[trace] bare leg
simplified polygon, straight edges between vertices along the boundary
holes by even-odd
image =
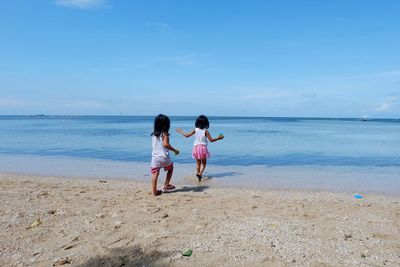
[[[202,176],[207,164],[207,159],[202,159],[201,162],[201,166],[199,174],[200,175]]]
[[[166,188],[170,183],[170,181],[172,177],[173,171],[173,166],[171,169],[167,171],[166,179],[165,181],[164,188]]]
[[[201,161],[200,159],[196,159],[196,169],[197,171],[196,176],[198,179],[200,183],[201,181],[202,176],[200,174]]]
[[[200,172],[201,160],[200,159],[196,159],[196,167],[197,173],[195,174],[199,174]]]
[[[157,172],[153,173],[152,178],[152,191],[153,195],[158,195],[157,190],[157,182],[159,174],[159,169]]]

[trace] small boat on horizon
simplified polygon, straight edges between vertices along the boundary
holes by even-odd
[[[35,114],[33,115],[28,115],[29,118],[40,118],[47,117],[47,115],[43,114]]]
[[[364,121],[368,121],[368,119],[367,115],[364,115],[361,120]]]

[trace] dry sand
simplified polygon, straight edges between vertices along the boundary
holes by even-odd
[[[207,184],[178,187],[175,192],[156,197],[149,195],[149,184],[126,181],[109,180],[105,183],[94,180],[23,176],[2,174],[0,178],[1,201],[0,220],[0,266],[52,266],[55,260],[67,257],[70,263],[63,266],[276,266],[400,266],[400,196],[365,195],[363,199],[355,199],[352,194],[346,193],[295,191],[260,191],[236,188],[210,188]],[[193,250],[192,257],[185,257],[180,254],[188,248]],[[27,229],[38,218],[42,224]]]

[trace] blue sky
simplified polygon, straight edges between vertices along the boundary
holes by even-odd
[[[161,112],[171,115],[195,115],[203,113],[208,115],[346,117],[400,117],[400,0],[374,1],[341,0],[333,1],[305,0],[245,1],[222,0],[216,1],[154,0],[3,0],[0,4],[0,114],[36,114],[153,115]]]

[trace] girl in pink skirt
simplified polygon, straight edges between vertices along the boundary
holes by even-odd
[[[195,135],[195,138],[193,147],[192,156],[196,161],[196,168],[197,172],[196,175],[199,181],[200,182],[207,163],[207,158],[211,157],[210,156],[207,146],[208,146],[208,141],[213,142],[223,139],[225,137],[222,135],[220,135],[216,138],[212,138],[208,130],[209,126],[209,121],[207,117],[201,114],[196,120],[195,125],[195,129],[188,133],[183,132],[183,130],[178,128],[177,132],[182,134],[183,136],[188,137]]]

